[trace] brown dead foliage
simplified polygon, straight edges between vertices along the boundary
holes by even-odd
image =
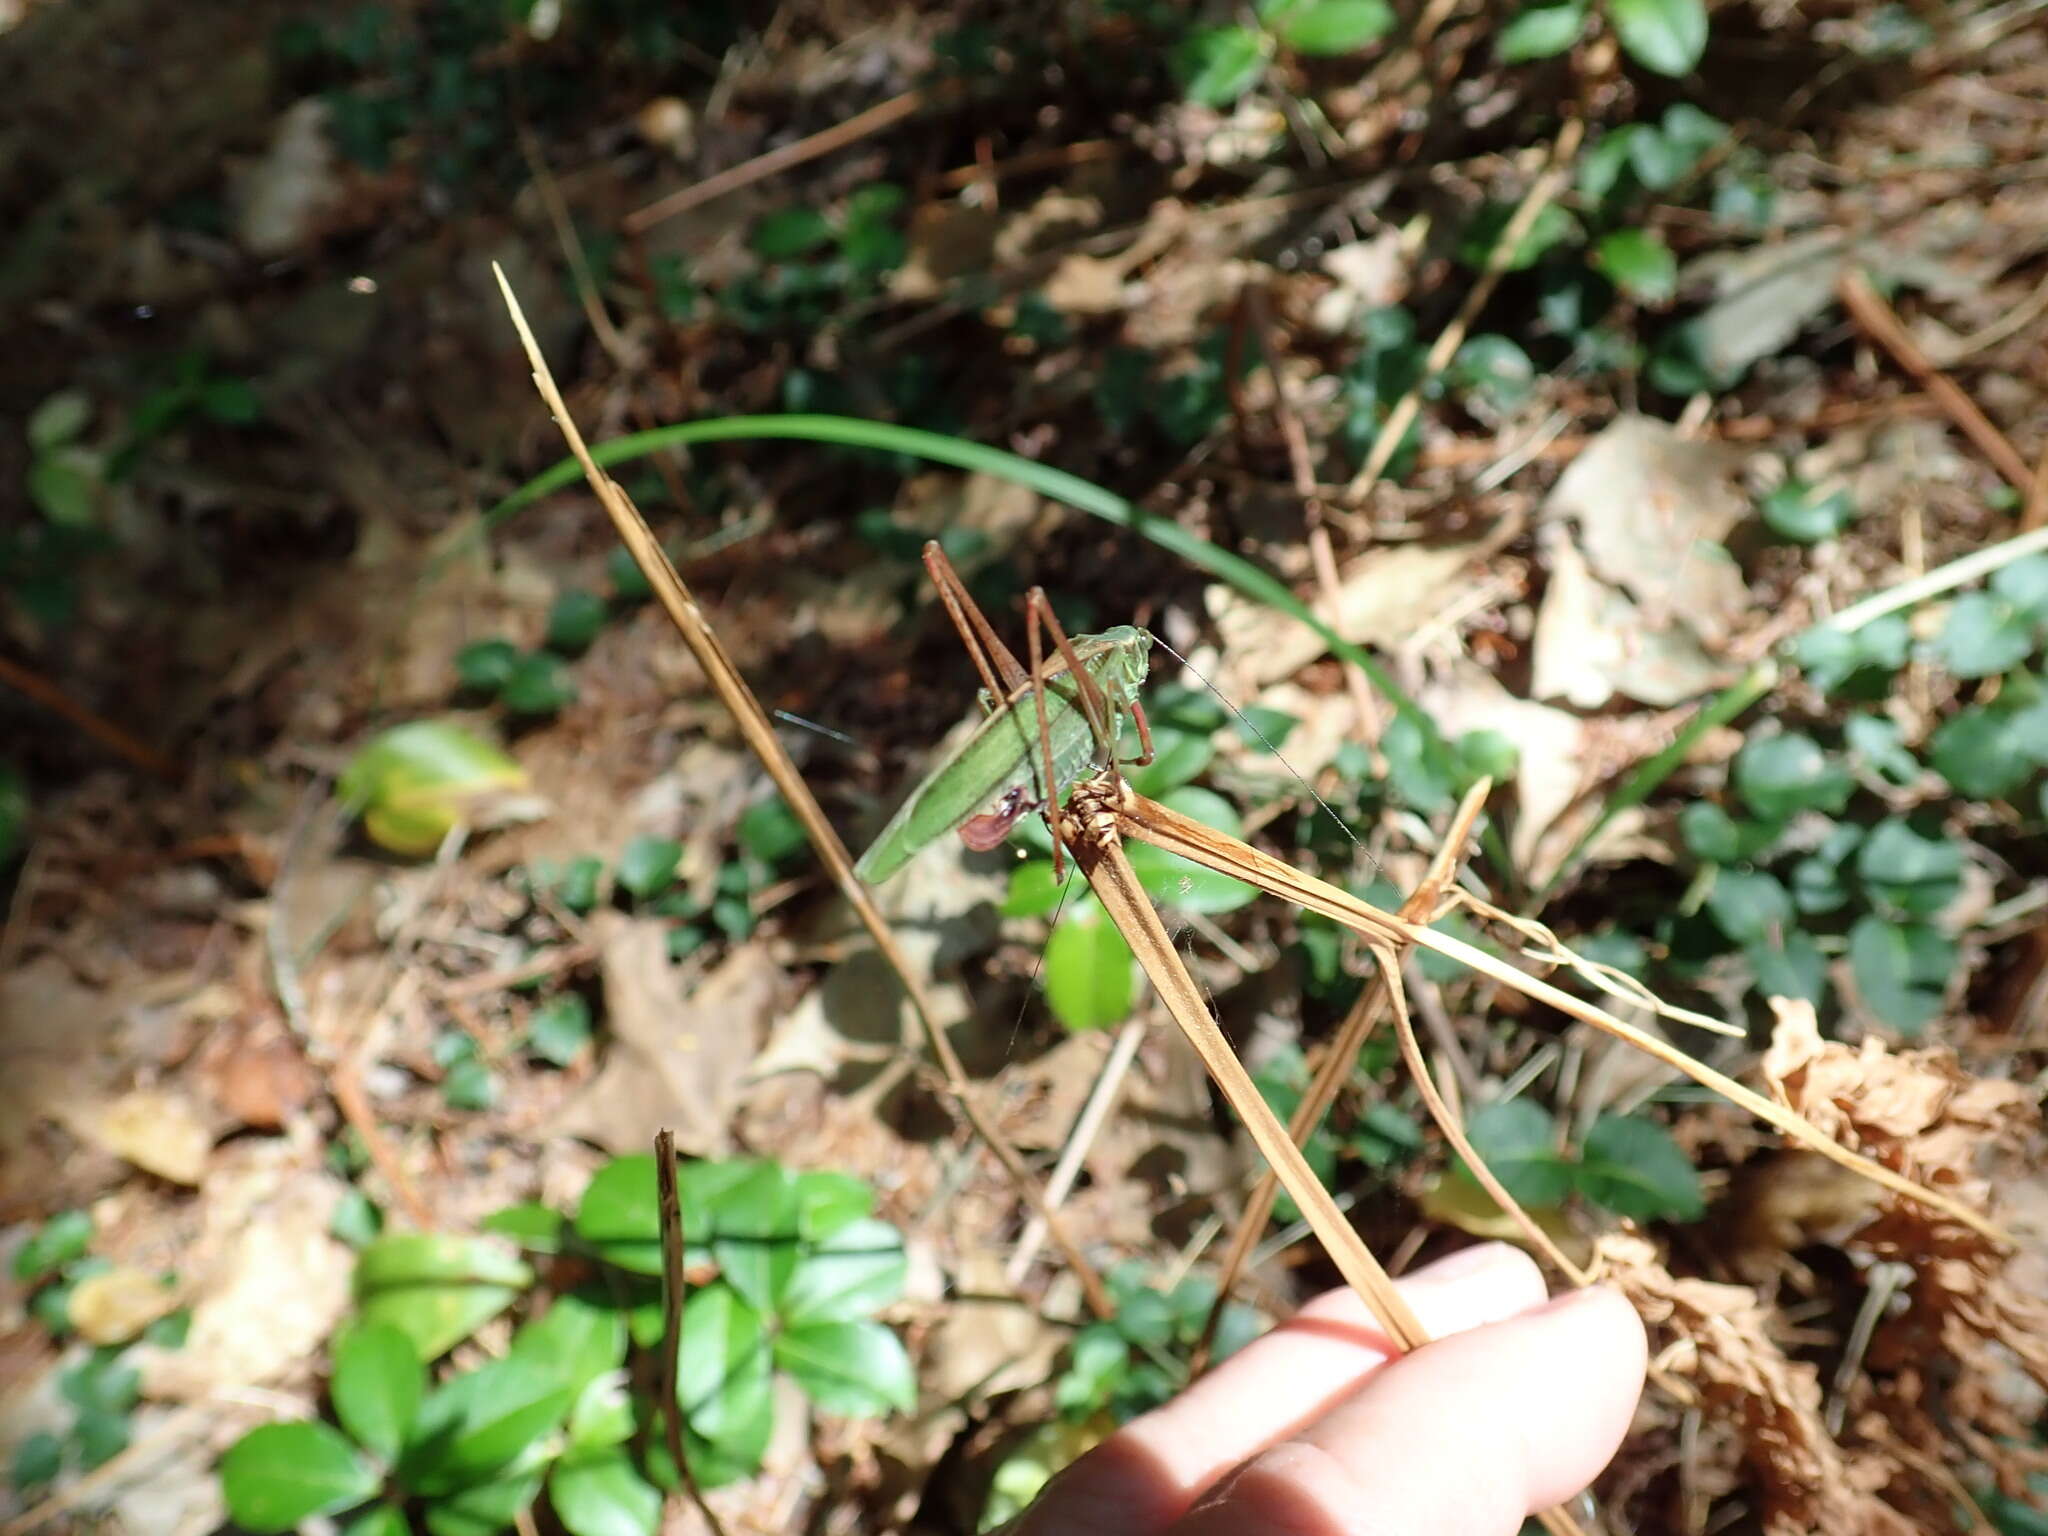
[[[1609,1235],[1598,1247],[1609,1278],[1629,1296],[1659,1339],[1658,1369],[1693,1390],[1709,1422],[1736,1431],[1734,1438],[1703,1436],[1691,1474],[1695,1487],[1712,1483],[1738,1463],[1747,1471],[1765,1530],[1775,1536],[1888,1536],[1952,1528],[1955,1485],[1981,1483],[1987,1469],[2009,1493],[2039,1464],[2023,1447],[2048,1385],[2048,1305],[2038,1280],[2039,1255],[2007,1250],[1919,1205],[1874,1189],[1855,1228],[1836,1240],[1861,1268],[1896,1262],[1911,1271],[1895,1312],[1879,1322],[1845,1395],[1849,1433],[1831,1433],[1819,1366],[1786,1353],[1786,1319],[1755,1287],[1673,1276],[1650,1242],[1633,1235]],[[1993,1164],[2013,1165],[2039,1124],[2034,1096],[2017,1084],[1968,1075],[1946,1047],[1894,1052],[1872,1039],[1857,1047],[1821,1039],[1811,1006],[1775,1000],[1779,1021],[1762,1068],[1774,1094],[1846,1146],[1979,1207],[1993,1205]]]

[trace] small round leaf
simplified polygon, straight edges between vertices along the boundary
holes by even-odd
[[[264,1425],[247,1433],[230,1448],[219,1465],[227,1508],[236,1524],[259,1535],[290,1530],[304,1519],[341,1510],[373,1496],[380,1485],[377,1471],[340,1433],[320,1422],[299,1422]]]

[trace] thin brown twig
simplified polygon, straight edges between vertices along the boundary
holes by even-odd
[[[906,992],[925,1039],[943,1074],[943,1089],[998,1160],[1019,1196],[1047,1221],[1047,1231],[1078,1278],[1091,1310],[1103,1317],[1113,1316],[1114,1306],[1105,1287],[1014,1148],[982,1110],[965,1069],[897,938],[854,869],[852,860],[783,745],[763,709],[630,497],[596,464],[567,407],[502,270],[493,265],[504,299],[532,366],[536,386],[616,530],[746,740],[798,818],[837,885]]]
[[[1386,469],[1419,411],[1423,388],[1448,366],[1469,329],[1490,298],[1520,244],[1564,186],[1573,157],[1585,132],[1584,120],[1576,115],[1567,119],[1551,149],[1546,164],[1490,250],[1484,266],[1453,319],[1431,347],[1415,384],[1402,396],[1379,429],[1364,463],[1347,488],[1350,498],[1363,497]]]
[[[578,300],[597,340],[616,367],[630,371],[634,365],[632,350],[614,325],[556,179],[548,167],[537,139],[523,122],[518,129],[518,140],[536,189],[570,271]]]
[[[1254,284],[1248,295],[1255,342],[1264,356],[1274,387],[1274,414],[1287,452],[1294,491],[1302,503],[1308,546],[1320,596],[1333,623],[1340,610],[1341,584],[1307,438],[1282,361],[1268,342],[1269,315],[1263,287]],[[1346,661],[1341,671],[1354,709],[1358,739],[1369,747],[1377,743],[1382,723],[1362,669]]]
[[[622,225],[628,233],[637,234],[665,220],[785,170],[823,156],[912,117],[932,100],[932,93],[922,89],[913,89],[802,139],[767,152],[650,203],[626,215]]]
[[[2019,532],[2029,532],[2048,524],[2048,441],[2044,441],[2040,458],[2033,473],[2032,482],[2019,523]]]
[[[1959,386],[1938,368],[1913,339],[1894,309],[1877,291],[1859,268],[1845,268],[1837,284],[1838,295],[1854,320],[1939,403],[1956,427],[1979,449],[2015,490],[2023,496],[2031,494],[2035,476],[2007,437]]]
[[[32,701],[60,716],[140,770],[167,780],[177,780],[180,770],[171,760],[142,743],[134,736],[68,697],[54,684],[26,668],[0,656],[0,683],[11,687]]]
[[[685,1238],[676,1173],[677,1157],[674,1132],[664,1126],[655,1133],[655,1155],[663,1273],[663,1334],[659,1376],[667,1449],[681,1483],[715,1536],[727,1536],[722,1522],[708,1502],[687,1458],[679,1380],[685,1277]]]
[[[1373,979],[1352,1005],[1334,1038],[1329,1042],[1286,1128],[1296,1146],[1305,1146],[1354,1069],[1358,1055],[1377,1024],[1389,997],[1386,979],[1376,968]],[[1279,1190],[1279,1180],[1270,1167],[1262,1175],[1247,1200],[1220,1268],[1217,1292],[1189,1363],[1191,1378],[1205,1368],[1222,1316],[1246,1262],[1264,1231]],[[1432,920],[1483,805],[1491,781],[1481,780],[1463,799],[1424,877],[1398,910],[1403,917],[1423,924]]]

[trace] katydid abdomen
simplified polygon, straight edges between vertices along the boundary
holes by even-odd
[[[1124,719],[1131,713],[1148,666],[1153,636],[1136,626],[1120,626],[1102,634],[1077,638],[1073,648],[1107,704],[1107,741],[1099,741],[1079,698],[1079,684],[1063,670],[1037,685],[1044,695],[1046,726],[1051,745],[1052,785],[1046,786],[1038,712],[1029,685],[1011,694],[944,763],[935,768],[899,810],[854,867],[858,877],[872,884],[887,879],[928,843],[958,829],[969,846],[985,850],[998,844],[1018,817],[1040,806],[1088,770],[1114,759]]]

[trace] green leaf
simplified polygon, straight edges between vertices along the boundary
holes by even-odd
[[[608,1372],[585,1383],[570,1413],[567,1430],[568,1444],[572,1451],[593,1449],[622,1444],[631,1438],[636,1426],[634,1399],[629,1389],[628,1373],[622,1369]]]
[[[42,451],[57,448],[81,436],[92,415],[92,402],[85,392],[77,390],[62,390],[45,397],[31,412],[26,423],[26,435],[32,450]]]
[[[1855,508],[1846,490],[1838,489],[1827,492],[1799,480],[1788,480],[1765,496],[1760,505],[1765,523],[1782,538],[1793,542],[1811,544],[1839,535],[1855,517]]]
[[[1745,947],[1758,991],[1766,997],[1779,996],[1802,999],[1818,1006],[1825,994],[1827,961],[1812,938],[1802,930],[1793,929],[1783,933],[1782,942],[1768,937]]]
[[[1977,678],[2001,674],[2020,664],[2034,648],[2034,627],[2027,613],[2005,597],[1985,592],[1961,594],[1950,608],[1947,621],[1933,648],[1936,657],[1958,678]]]
[[[1940,837],[1924,837],[1902,818],[1891,817],[1877,825],[1863,841],[1857,855],[1857,873],[1880,901],[1898,912],[1915,917],[1930,916],[1946,907],[1960,891],[1964,849],[1960,843]]]
[[[2036,622],[2048,622],[2048,554],[2034,554],[2013,562],[1994,572],[1989,581],[1990,591],[2031,616]]]
[[[525,1202],[503,1208],[484,1217],[480,1224],[483,1230],[509,1238],[526,1250],[549,1254],[560,1253],[568,1222],[563,1214],[539,1202]]]
[[[616,871],[617,884],[636,898],[645,899],[665,890],[675,880],[683,850],[677,840],[643,835],[632,839],[622,853]]]
[[[101,522],[101,505],[106,486],[106,468],[100,455],[88,449],[68,446],[42,452],[32,459],[24,482],[29,498],[50,524],[67,529],[91,529]]]
[[[1848,959],[1859,999],[1876,1018],[1908,1038],[1915,1037],[1940,1013],[1944,986],[1957,961],[1955,945],[1934,929],[1920,924],[1895,924],[1875,915],[1868,915],[1858,920],[1849,933]]]
[[[381,1503],[353,1518],[344,1529],[343,1536],[413,1536],[403,1510],[392,1504]]]
[[[1048,915],[1059,909],[1066,897],[1075,890],[1075,873],[1070,869],[1063,880],[1055,881],[1051,860],[1047,858],[1033,858],[1019,863],[1012,870],[1007,894],[999,910],[1007,917],[1034,917]]]
[[[1700,61],[1708,37],[1708,21],[1704,0],[1608,0],[1609,12],[1623,48],[1635,62],[1656,73],[1675,78],[1689,73]]]
[[[741,815],[736,830],[737,841],[743,850],[762,863],[773,867],[807,847],[808,838],[803,826],[785,800],[777,795],[750,805]]]
[[[475,642],[464,647],[458,653],[454,662],[461,687],[478,692],[495,694],[502,687],[517,665],[521,653],[510,641],[500,638]]]
[[[387,1462],[394,1461],[415,1420],[426,1386],[425,1370],[409,1336],[386,1324],[364,1324],[351,1327],[336,1344],[330,1392],[336,1416],[352,1438]]]
[[[579,1395],[590,1382],[620,1367],[625,1360],[628,1342],[625,1315],[615,1306],[599,1304],[573,1291],[556,1297],[543,1316],[522,1326],[515,1335],[507,1356],[525,1360],[554,1379],[567,1384],[573,1395]]]
[[[1213,915],[1236,910],[1257,898],[1256,888],[1150,844],[1133,842],[1127,854],[1142,886],[1158,901],[1184,911]],[[1233,837],[1241,836],[1242,824],[1233,807],[1217,793],[1197,786],[1184,786],[1157,798],[1170,809]]]
[[[1212,762],[1216,749],[1211,732],[1188,730],[1177,726],[1154,723],[1152,731],[1155,756],[1153,763],[1127,771],[1126,779],[1137,793],[1156,799],[1200,776]]]
[[[711,1247],[727,1282],[755,1309],[767,1314],[774,1309],[798,1264],[800,1217],[794,1175],[780,1164],[765,1160],[735,1161],[737,1176],[720,1192],[712,1206]]]
[[[787,1324],[865,1320],[900,1297],[908,1270],[902,1235],[894,1226],[877,1218],[863,1217],[842,1225],[829,1236],[806,1249],[780,1298],[779,1312]]]
[[[1576,218],[1553,202],[1545,205],[1506,262],[1505,271],[1521,271],[1532,267],[1547,252],[1561,244],[1577,239],[1582,234]],[[1485,203],[1468,222],[1456,250],[1461,262],[1477,271],[1484,268],[1495,245],[1501,240],[1514,216],[1517,205],[1504,202]]]
[[[652,597],[652,585],[628,548],[616,546],[608,552],[606,559],[606,574],[614,597],[622,602],[641,603]]]
[[[1481,1103],[1470,1112],[1465,1129],[1474,1150],[1516,1202],[1532,1208],[1554,1208],[1562,1203],[1572,1188],[1573,1168],[1558,1152],[1556,1129],[1548,1113],[1528,1099],[1516,1099]]]
[[[1704,1203],[1697,1171],[1666,1130],[1652,1120],[1605,1112],[1596,1119],[1585,1140],[1576,1182],[1580,1192],[1589,1200],[1632,1220],[1697,1220],[1704,1212]]]
[[[1496,39],[1496,55],[1503,63],[1515,63],[1555,56],[1570,49],[1583,30],[1588,9],[1582,0],[1565,0],[1565,3],[1530,5],[1508,22]]]
[[[549,1498],[562,1524],[574,1536],[652,1536],[660,1524],[661,1494],[642,1477],[625,1450],[609,1450],[600,1454],[575,1456],[564,1460],[556,1469],[549,1484]]]
[[[118,1417],[127,1415],[139,1399],[140,1385],[138,1369],[124,1362],[118,1350],[98,1349],[73,1366],[61,1372],[58,1381],[60,1396],[83,1412],[97,1412]]]
[[[479,1112],[492,1108],[498,1100],[500,1086],[496,1076],[482,1061],[472,1058],[465,1058],[454,1063],[448,1068],[442,1083],[442,1097],[449,1108],[462,1111]]]
[[[1505,414],[1518,408],[1533,395],[1536,373],[1533,362],[1519,345],[1503,335],[1488,333],[1472,337],[1462,344],[1445,374],[1446,383],[1457,393],[1473,396],[1497,413]]]
[[[248,425],[260,419],[262,413],[260,397],[251,381],[241,378],[226,377],[209,380],[200,391],[196,401],[200,411],[210,419],[228,425]]]
[[[1353,52],[1383,37],[1394,26],[1395,15],[1385,0],[1283,0],[1282,4],[1261,6],[1262,19],[1282,43],[1299,53],[1315,56],[1339,56]]]
[[[2035,766],[2016,739],[2016,712],[1997,708],[1972,707],[1961,711],[1942,723],[1929,742],[1932,766],[1962,795],[1975,798],[2007,798],[2031,777]]]
[[[530,1267],[487,1239],[435,1233],[402,1233],[382,1237],[364,1249],[357,1262],[353,1283],[361,1323],[389,1323],[410,1338],[422,1361],[436,1358],[506,1307],[534,1280]]]
[[[831,226],[823,214],[812,208],[793,207],[776,211],[764,217],[756,224],[751,242],[754,252],[765,261],[785,261],[806,255],[830,243],[833,237]]]
[[[1792,900],[1782,884],[1772,875],[1723,868],[1717,874],[1707,897],[1707,907],[1717,926],[1734,943],[1745,946],[1776,938],[1793,925]]]
[[[874,1203],[874,1192],[867,1183],[851,1175],[827,1170],[801,1172],[795,1176],[795,1189],[800,1233],[807,1241],[815,1243],[831,1237],[854,1221],[871,1215]]]
[[[592,644],[607,618],[607,608],[603,599],[596,594],[583,589],[569,588],[557,596],[550,610],[543,644],[549,649],[564,655],[579,655]]]
[[[1829,758],[1811,737],[1798,733],[1782,732],[1774,735],[1749,737],[1737,757],[1733,773],[1738,792],[1755,813],[1770,821],[1783,821],[1802,810],[1819,810],[1838,815],[1854,789],[1853,778],[1845,767]]]
[[[131,1420],[126,1413],[112,1413],[98,1409],[88,1409],[77,1416],[71,1436],[81,1469],[88,1472],[106,1463],[129,1447],[132,1437]]]
[[[1600,239],[1595,249],[1595,263],[1621,290],[1642,303],[1660,307],[1675,295],[1677,283],[1677,260],[1658,232],[1641,228],[1625,228],[1612,231]]]
[[[566,1068],[586,1049],[592,1037],[592,1019],[588,1002],[580,993],[567,992],[555,995],[536,1006],[529,1020],[526,1044],[531,1053],[556,1066]]]
[[[553,887],[555,898],[569,911],[578,915],[588,913],[596,904],[604,871],[603,861],[592,855],[582,855],[568,861]]]
[[[1737,823],[1719,805],[1709,801],[1691,801],[1680,810],[1678,821],[1681,837],[1689,852],[1704,863],[1721,864],[1735,863],[1743,856],[1743,840]]]
[[[1913,783],[1919,777],[1919,766],[1912,754],[1902,745],[1903,729],[1886,715],[1860,714],[1848,717],[1844,722],[1845,739],[1852,752],[1863,758],[1874,771],[1895,784],[1903,786]]]
[[[48,1431],[38,1431],[24,1438],[16,1447],[10,1464],[9,1481],[16,1492],[30,1492],[54,1482],[62,1468],[64,1445],[58,1436]]]
[[[362,814],[366,832],[378,846],[405,856],[430,855],[458,822],[472,818],[485,801],[527,789],[527,777],[518,764],[497,749],[450,721],[421,720],[394,727],[358,751],[336,782],[339,798]]]
[[[338,1511],[374,1496],[380,1486],[378,1472],[337,1431],[316,1421],[262,1425],[242,1437],[226,1452],[219,1469],[228,1512],[238,1526],[258,1534],[288,1531],[305,1519]]]
[[[1228,107],[1258,83],[1267,65],[1267,39],[1262,32],[1238,25],[1203,29],[1189,36],[1174,53],[1174,66],[1188,100],[1214,108]]]
[[[1581,160],[1577,176],[1578,189],[1590,202],[1601,203],[1608,199],[1621,184],[1624,171],[1632,169],[1632,147],[1637,140],[1656,135],[1656,129],[1643,124],[1629,124],[1604,132],[1594,143]],[[1579,325],[1553,327],[1565,331],[1579,330]]]
[[[542,1472],[524,1465],[505,1474],[459,1490],[425,1504],[423,1515],[429,1536],[495,1536],[513,1526],[522,1512],[530,1507],[540,1491]]]
[[[1117,928],[1098,914],[1084,921],[1072,913],[1047,941],[1042,960],[1042,984],[1049,1006],[1064,1026],[1072,1030],[1103,1029],[1128,1017],[1136,995],[1137,967],[1135,958]]]
[[[604,1261],[636,1274],[659,1276],[663,1270],[660,1239],[660,1223],[655,1160],[651,1154],[631,1154],[614,1159],[596,1172],[585,1190],[574,1220],[575,1233]],[[686,1231],[696,1235],[685,1211]]]
[[[1083,1327],[1070,1342],[1067,1368],[1055,1382],[1055,1406],[1069,1419],[1082,1419],[1105,1407],[1131,1368],[1129,1343],[1111,1322],[1093,1322]]]
[[[748,1430],[772,1392],[772,1366],[769,1343],[762,1317],[733,1288],[721,1281],[692,1290],[684,1304],[678,1367],[678,1396],[693,1431],[714,1443]]]
[[[1817,850],[1795,863],[1792,872],[1792,888],[1795,904],[1802,913],[1824,913],[1839,910],[1847,904],[1849,898],[1842,871],[1842,864],[1861,842],[1865,830],[1852,822],[1833,826]]]
[[[1813,685],[1826,694],[1837,690],[1867,667],[1888,675],[1903,665],[1910,647],[1910,633],[1902,617],[1889,614],[1851,633],[1825,625],[1801,633],[1791,648],[1791,654]]]
[[[846,1416],[877,1416],[891,1409],[907,1413],[915,1406],[917,1394],[914,1368],[900,1338],[886,1326],[872,1321],[808,1323],[788,1328],[777,1336],[773,1357],[821,1411]]]
[[[94,1229],[91,1215],[85,1209],[71,1209],[52,1215],[15,1254],[11,1268],[15,1279],[26,1282],[34,1282],[83,1256],[91,1243]]]
[[[1520,752],[1513,739],[1502,732],[1488,728],[1480,728],[1464,732],[1453,745],[1460,770],[1459,775],[1461,790],[1483,778],[1490,778],[1498,784],[1514,778],[1520,763]]]
[[[514,716],[539,717],[553,714],[576,700],[577,690],[573,677],[560,657],[543,650],[521,656],[500,689],[500,703]]]
[[[407,1488],[426,1495],[447,1495],[498,1477],[528,1470],[513,1465],[561,1424],[573,1399],[573,1389],[547,1366],[514,1353],[491,1361],[447,1381],[424,1399],[397,1474]]]

